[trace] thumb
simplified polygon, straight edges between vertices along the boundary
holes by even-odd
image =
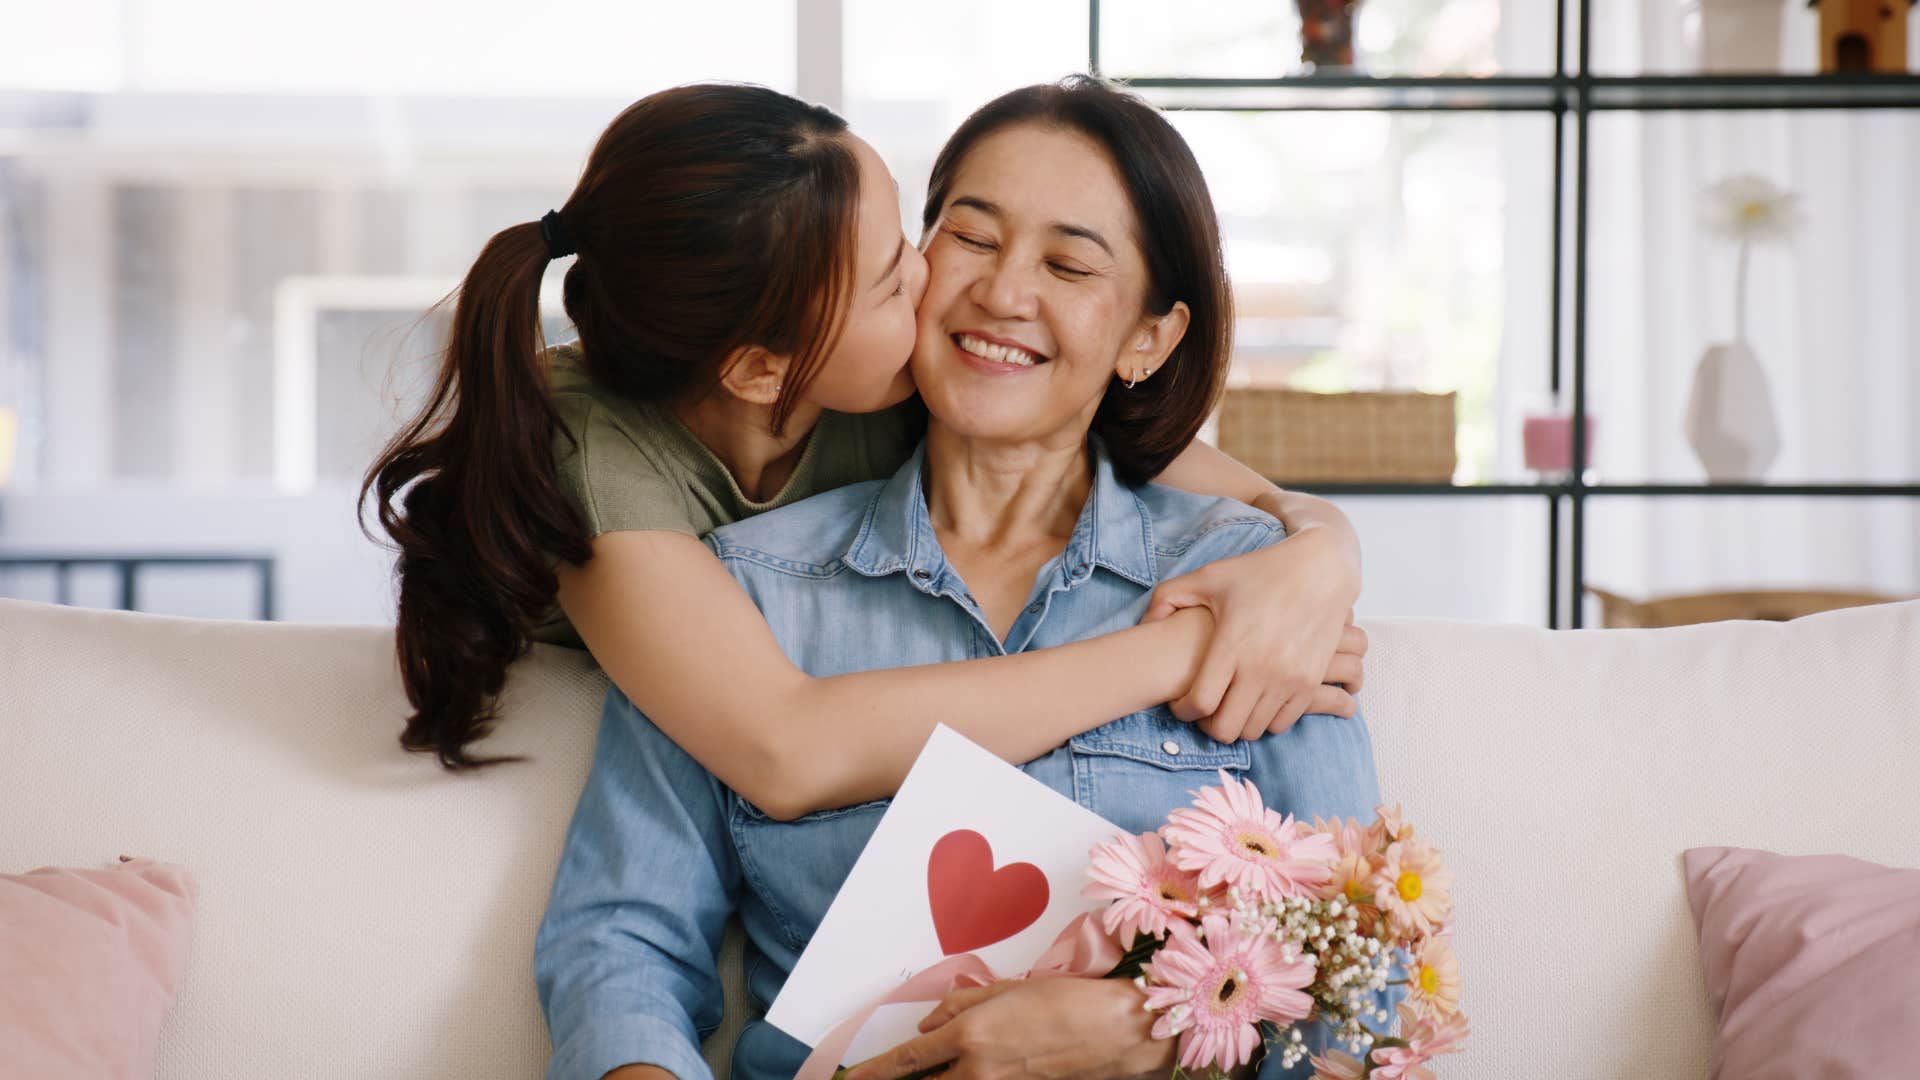
[[[1203,605],[1204,601],[1197,593],[1187,589],[1168,586],[1163,586],[1154,592],[1148,609],[1139,622],[1145,624],[1159,621],[1169,617],[1184,608]]]

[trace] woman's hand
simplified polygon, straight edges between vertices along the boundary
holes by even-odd
[[[1085,1080],[1170,1074],[1175,1062],[1175,1041],[1152,1039],[1150,1032],[1156,1016],[1144,1010],[1142,993],[1127,980],[1058,977],[1003,981],[986,987],[958,990],[947,996],[921,1024],[923,1035],[850,1070],[843,1080],[893,1080],[946,1064],[942,1080],[1014,1080],[1018,1078],[1075,1078]]]
[[[1175,716],[1198,723],[1207,734],[1223,742],[1283,731],[1308,712],[1355,716],[1367,639],[1352,622],[1352,605],[1360,593],[1357,541],[1336,530],[1317,528],[1296,532],[1286,540],[1256,552],[1216,562],[1159,586],[1143,622],[1164,618],[1181,609],[1203,605],[1215,615],[1215,633],[1200,672],[1186,695],[1171,704]]]

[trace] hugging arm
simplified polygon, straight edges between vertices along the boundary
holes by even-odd
[[[1285,730],[1307,713],[1354,715],[1367,643],[1364,633],[1352,624],[1352,609],[1361,589],[1361,555],[1357,532],[1337,507],[1323,499],[1283,490],[1211,446],[1195,440],[1156,480],[1192,492],[1233,498],[1277,517],[1288,532],[1286,541],[1247,555],[1221,560],[1159,585],[1144,621],[1149,622],[1188,608],[1205,607],[1215,615],[1216,629],[1199,672],[1188,692],[1171,703],[1177,717],[1198,721],[1215,738],[1226,740]]]
[[[649,1070],[621,1066],[653,1066],[683,1080],[712,1080],[701,1053],[700,1037],[722,1019],[722,988],[715,962],[723,931],[741,888],[739,867],[727,838],[725,798],[710,775],[663,735],[620,694],[608,694],[591,770],[567,835],[545,916],[536,936],[534,962],[537,990],[554,1045],[546,1080],[595,1080],[618,1068],[620,1077],[645,1075]]]
[[[1025,762],[1119,716],[1160,704],[1187,692],[1211,629],[1211,617],[1203,610],[1052,649],[965,661],[812,678],[791,663],[751,599],[707,546],[691,536],[663,531],[620,531],[598,536],[587,564],[559,566],[560,603],[612,681],[669,736],[734,791],[773,817],[786,819],[894,794],[936,724],[945,723],[1009,762]]]

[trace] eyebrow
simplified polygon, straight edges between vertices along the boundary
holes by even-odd
[[[872,287],[876,287],[887,279],[899,265],[903,257],[906,245],[903,234],[890,262],[876,281]]]
[[[1113,248],[1099,232],[1084,226],[1057,221],[1049,223],[1049,228],[1060,235],[1087,240],[1096,244],[1111,257],[1115,257]],[[1005,213],[999,205],[974,196],[962,196],[955,199],[949,206],[971,208],[995,218],[1005,218]]]

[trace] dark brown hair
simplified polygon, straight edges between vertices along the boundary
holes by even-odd
[[[946,142],[934,164],[923,214],[923,229],[934,229],[965,157],[982,139],[1017,124],[1034,124],[1074,131],[1102,145],[1119,174],[1136,216],[1136,236],[1149,272],[1146,312],[1164,316],[1177,300],[1187,303],[1191,317],[1184,337],[1153,377],[1130,390],[1117,378],[1110,383],[1093,422],[1093,431],[1103,439],[1119,478],[1141,485],[1158,474],[1189,445],[1219,400],[1231,364],[1232,302],[1214,208],[1202,173],[1185,140],[1153,106],[1094,77],[1076,74],[1057,83],[1029,86],[1002,95],[974,112]]]
[[[713,387],[724,358],[743,345],[758,345],[793,358],[771,420],[778,434],[839,334],[851,281],[860,171],[840,116],[760,87],[705,84],[665,90],[629,106],[601,135],[574,190],[557,214],[579,257],[565,275],[564,302],[593,380],[632,399],[669,401]],[[397,653],[412,709],[399,742],[456,770],[512,759],[471,757],[466,748],[489,730],[508,666],[528,650],[531,632],[556,600],[556,559],[580,565],[590,557],[589,535],[555,475],[557,419],[543,353],[536,297],[550,254],[538,222],[503,229],[486,243],[456,294],[450,337],[429,401],[386,447],[362,483],[361,505],[375,493],[380,524],[398,547]]]

